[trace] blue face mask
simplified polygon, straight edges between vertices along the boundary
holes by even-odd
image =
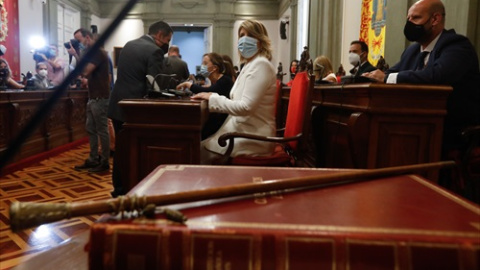
[[[257,46],[258,40],[252,37],[246,36],[242,36],[238,41],[238,49],[240,53],[244,58],[248,59],[252,57],[259,52]]]
[[[208,76],[212,73],[208,71],[208,67],[205,65],[201,65],[201,67],[199,73],[201,75],[205,77],[205,78],[210,77]]]

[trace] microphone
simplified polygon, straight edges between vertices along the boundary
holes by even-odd
[[[319,71],[320,74],[322,74],[324,69],[324,66],[318,63],[317,62],[316,67],[317,67],[319,68],[313,71]]]
[[[316,69],[314,69],[314,71],[318,71],[320,75],[320,77],[318,81],[322,81],[323,79],[322,74],[323,76],[324,66],[318,63],[316,65]]]

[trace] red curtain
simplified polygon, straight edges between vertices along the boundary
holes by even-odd
[[[20,48],[19,39],[19,15],[18,0],[0,0],[0,3],[3,5],[1,9],[1,25],[0,44],[4,45],[7,49],[6,53],[3,57],[7,60],[12,71],[13,78],[16,80],[20,80],[20,57],[19,46]]]

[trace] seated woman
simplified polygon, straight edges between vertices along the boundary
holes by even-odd
[[[11,77],[11,71],[9,67],[8,62],[4,59],[0,59],[0,87],[4,88],[17,89],[22,89],[26,86],[17,82]]]
[[[291,81],[287,82],[287,86],[291,87],[293,83],[293,80],[297,72],[297,69],[299,61],[295,59],[291,61],[289,69],[290,75],[290,80]]]
[[[48,74],[47,65],[45,62],[38,62],[36,65],[36,73],[31,79],[33,82],[33,89],[37,90],[48,89],[52,87],[53,86],[51,82],[48,78]]]
[[[211,52],[204,55],[201,67],[200,74],[205,77],[208,77],[211,82],[210,86],[206,87],[188,82],[184,82],[177,85],[177,89],[187,88],[194,93],[207,92],[213,92],[228,98],[233,85],[233,79],[229,75],[225,74],[226,70],[223,58],[219,54]],[[202,139],[205,139],[213,134],[221,127],[228,115],[225,113],[211,113],[202,130]]]
[[[337,79],[330,61],[327,57],[322,55],[323,56],[319,56],[314,60],[313,67],[314,72],[315,76],[315,84],[321,84],[327,82],[336,83]]]
[[[227,132],[242,132],[264,136],[275,136],[276,127],[275,114],[276,70],[271,62],[272,54],[271,43],[264,25],[256,20],[246,20],[240,26],[238,32],[238,48],[240,55],[240,61],[245,64],[233,86],[229,99],[216,93],[201,92],[191,97],[194,99],[209,100],[208,105],[211,112],[229,113],[225,122],[217,132],[202,142],[203,146],[211,152],[221,154],[225,153],[227,147],[221,147],[218,143],[218,137]],[[240,155],[263,156],[272,154],[274,149],[274,143],[237,138],[231,156],[234,157]]]

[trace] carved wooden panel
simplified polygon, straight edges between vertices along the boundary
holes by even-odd
[[[440,160],[440,156],[443,125],[443,119],[446,114],[446,100],[451,90],[449,86],[363,84],[353,84],[349,85],[327,85],[315,87],[312,102],[316,107],[312,113],[312,129],[315,143],[315,164],[319,167],[352,168],[377,168],[401,165],[431,162]],[[430,172],[426,175],[429,179],[436,180],[437,172]],[[288,89],[283,89],[283,98],[288,98]]]
[[[147,100],[124,100],[120,102],[126,118],[122,131],[116,136],[118,147],[115,152],[115,161],[120,163],[124,186],[128,189],[133,187],[159,165],[164,164],[200,164],[201,129],[208,116],[207,101],[174,100]]]
[[[430,122],[413,119],[406,120],[405,122],[393,122],[389,119],[378,119],[378,130],[377,134],[372,134],[371,139],[372,150],[378,153],[376,160],[368,160],[372,163],[379,167],[414,164],[417,163],[424,163],[434,158],[432,154],[438,151],[438,145],[442,143],[438,138],[438,133],[441,133],[441,129],[437,128],[442,124],[442,118],[436,120],[432,118]],[[378,137],[377,141],[374,137]],[[374,140],[379,143],[377,145]]]
[[[85,124],[85,109],[87,98],[87,91],[68,91],[65,95],[58,100],[51,110],[44,117],[42,122],[37,124],[35,129],[30,135],[16,154],[11,160],[13,162],[26,158],[82,138],[86,137]],[[52,93],[51,91],[24,91],[22,92],[0,92],[0,152],[3,152],[16,136],[22,131],[39,109],[40,105],[44,103]]]

